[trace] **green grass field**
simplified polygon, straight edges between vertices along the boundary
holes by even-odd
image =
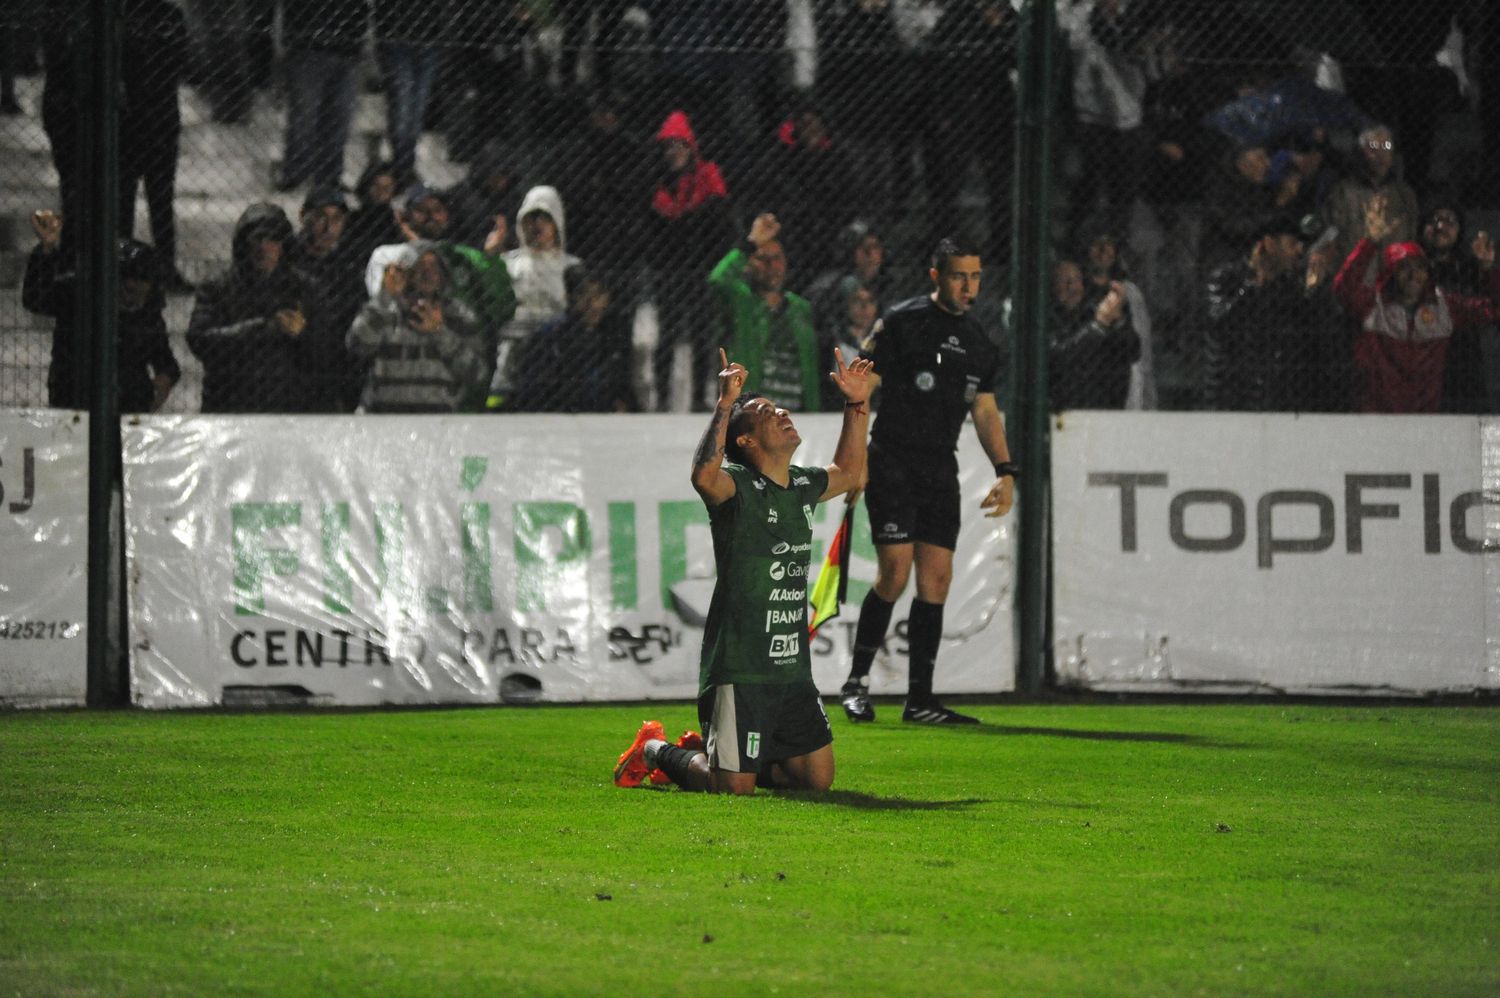
[[[1246,705],[977,705],[984,728],[950,730],[903,727],[887,704],[877,725],[855,728],[835,717],[838,787],[828,794],[715,798],[669,790],[614,788],[609,771],[642,718],[657,715],[674,734],[693,721],[690,706],[672,705],[281,714],[11,713],[0,715],[0,992],[24,994],[857,994],[1287,994],[1493,995],[1500,992],[1500,710],[1493,707]]]

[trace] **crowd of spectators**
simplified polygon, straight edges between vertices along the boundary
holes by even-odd
[[[750,371],[753,387],[805,411],[834,405],[823,376],[835,347],[852,357],[884,308],[926,286],[923,257],[939,236],[957,232],[983,246],[996,298],[1009,287],[1018,15],[1010,0],[588,0],[486,5],[469,0],[311,0],[215,33],[210,0],[125,0],[122,221],[128,238],[137,186],[145,185],[157,272],[144,301],[191,289],[179,270],[171,212],[183,86],[198,86],[221,122],[236,123],[281,59],[287,115],[276,192],[303,195],[298,230],[269,197],[246,208],[232,234],[227,271],[197,287],[186,342],[204,369],[203,412],[630,411],[671,408],[674,372],[689,385],[686,406],[703,408],[718,345]],[[1292,411],[1487,412],[1500,389],[1486,374],[1500,290],[1489,233],[1465,230],[1466,211],[1499,207],[1500,15],[1467,0],[1337,6],[1350,23],[1310,14],[1301,33],[1280,22],[1277,3],[1224,3],[1211,14],[1184,0],[1058,0],[1056,209],[1049,363],[1053,407]],[[40,108],[59,176],[62,220],[79,198],[72,41],[66,32],[42,32],[46,86]],[[39,212],[25,305],[58,318],[53,368],[67,366],[67,229],[49,206]],[[385,159],[360,165],[344,162],[364,54],[372,54],[386,105]],[[416,150],[423,132],[438,132],[468,175],[443,190],[422,182]],[[181,372],[154,344],[129,395],[129,407],[156,408]],[[1478,122],[1484,155],[1447,156],[1435,121],[1464,110]],[[54,370],[52,403],[76,398]],[[797,51],[815,55],[815,72],[797,68]],[[1355,38],[1374,50],[1336,58]],[[190,22],[206,55],[191,56]]]

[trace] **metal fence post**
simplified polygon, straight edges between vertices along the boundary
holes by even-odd
[[[1042,689],[1048,672],[1050,613],[1048,558],[1048,428],[1046,304],[1050,282],[1049,263],[1052,187],[1052,113],[1055,102],[1054,70],[1055,0],[1030,0],[1023,9],[1019,37],[1015,212],[1012,272],[1015,338],[1015,395],[1012,415],[1016,452],[1022,472],[1017,482],[1019,505],[1018,587],[1015,608],[1018,640],[1016,685],[1018,692],[1034,694]]]
[[[117,279],[116,247],[119,210],[119,172],[120,0],[81,0],[84,43],[76,48],[84,55],[79,65],[81,184],[82,220],[65,219],[65,225],[75,226],[80,296],[77,315],[84,317],[86,351],[80,353],[90,372],[88,556],[87,617],[87,697],[89,705],[100,706],[124,702],[125,688],[118,661],[112,660],[110,593],[116,565],[111,536],[112,502],[119,477],[120,453],[116,292]]]

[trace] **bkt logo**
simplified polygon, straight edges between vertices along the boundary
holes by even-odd
[[[1313,489],[1282,489],[1267,492],[1254,500],[1256,564],[1270,570],[1276,555],[1323,552],[1334,547],[1340,516],[1335,497]],[[1224,552],[1238,550],[1247,540],[1247,499],[1228,489],[1188,489],[1171,496],[1167,506],[1168,532],[1173,545],[1187,552]],[[1500,544],[1483,536],[1483,508],[1500,506],[1500,492],[1476,490],[1458,493],[1445,503],[1439,474],[1428,473],[1420,476],[1421,550],[1430,555],[1443,554],[1445,532],[1451,549],[1468,554],[1500,553]],[[1374,499],[1400,499],[1414,489],[1414,475],[1402,473],[1348,473],[1343,476],[1343,529],[1347,554],[1362,554],[1370,520],[1402,520],[1402,504]],[[1086,485],[1118,490],[1121,552],[1132,553],[1138,550],[1139,509],[1152,495],[1145,490],[1168,487],[1166,472],[1089,472]],[[1316,530],[1287,530],[1288,513],[1300,509],[1303,523],[1317,522]],[[1225,526],[1213,531],[1201,529],[1206,515]],[[1379,530],[1382,541],[1399,528],[1389,527]],[[1190,510],[1195,512],[1193,531],[1188,524]],[[1402,543],[1415,549],[1416,537]]]
[[[784,563],[778,561],[772,563],[769,570],[771,580],[780,581],[785,578],[796,578],[805,576],[806,570],[805,566],[798,562]]]
[[[776,635],[772,636],[769,654],[771,658],[780,658],[794,656],[800,653],[800,636],[794,633],[792,634]]]

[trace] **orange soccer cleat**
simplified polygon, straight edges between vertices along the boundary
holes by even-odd
[[[620,756],[614,771],[613,780],[618,787],[637,787],[647,778],[649,771],[644,758],[644,747],[647,742],[654,739],[665,741],[665,733],[660,721],[648,720],[642,724],[630,746]]]

